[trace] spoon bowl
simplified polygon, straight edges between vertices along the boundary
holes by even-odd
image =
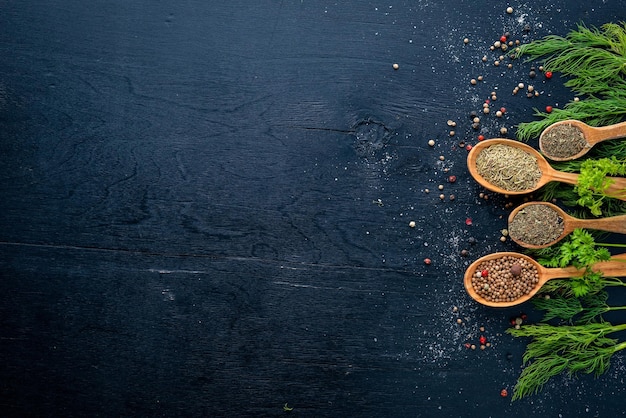
[[[508,217],[509,235],[514,242],[523,247],[531,249],[538,249],[548,247],[560,241],[577,228],[593,229],[616,233],[626,234],[626,215],[622,215],[597,219],[581,219],[570,216],[559,207],[551,203],[545,202],[529,202],[521,205],[514,209]],[[524,216],[524,212],[528,207],[533,205],[538,205],[547,207],[553,210],[562,220],[563,226],[563,230],[557,238],[547,243],[540,245],[524,242],[511,233],[511,224],[514,218],[518,216]],[[542,228],[542,225],[537,225],[537,228]]]
[[[546,128],[541,134],[539,140],[539,148],[544,155],[551,160],[556,161],[567,161],[579,158],[587,153],[595,145],[600,142],[617,138],[626,137],[626,121],[612,125],[601,127],[593,127],[583,122],[576,120],[563,120],[555,123]],[[580,130],[587,144],[577,153],[573,155],[564,157],[555,156],[546,151],[545,143],[547,135],[560,126],[569,126],[577,128]]]
[[[542,155],[536,150],[528,145],[514,140],[499,138],[495,138],[480,142],[474,146],[468,154],[467,161],[468,170],[474,179],[483,187],[494,192],[509,195],[518,195],[530,193],[537,190],[546,184],[553,181],[557,181],[573,185],[577,184],[579,174],[562,172],[554,169]],[[526,190],[516,191],[507,190],[492,184],[481,175],[478,171],[476,163],[477,158],[481,152],[491,146],[499,144],[505,145],[523,150],[535,158],[539,169],[542,173],[540,178],[534,186]],[[609,177],[613,181],[605,191],[605,195],[622,200],[626,200],[626,178],[618,177]]]
[[[542,266],[530,257],[520,253],[512,252],[500,252],[490,254],[482,257],[473,262],[466,270],[464,277],[464,285],[468,294],[476,301],[486,306],[501,308],[505,308],[515,306],[525,302],[532,298],[541,288],[547,282],[552,279],[561,278],[581,277],[585,274],[585,269],[578,269],[572,266],[564,268],[546,268]],[[474,288],[472,284],[472,278],[475,273],[477,268],[482,262],[501,258],[506,256],[510,256],[523,259],[529,262],[537,269],[539,277],[539,281],[529,293],[520,297],[515,300],[506,302],[496,302],[488,300],[479,294]],[[592,270],[601,272],[608,277],[619,277],[626,276],[626,253],[614,256],[610,260],[596,263],[592,266]]]

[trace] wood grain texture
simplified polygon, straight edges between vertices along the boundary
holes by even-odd
[[[449,139],[446,119],[464,120],[481,97],[466,88],[482,50],[463,46],[464,35],[485,43],[504,28],[520,30],[518,22],[504,16],[499,4],[458,1],[323,4],[307,1],[235,2],[53,1],[0,5],[0,284],[0,405],[6,416],[468,416],[531,416],[580,415],[585,408],[603,417],[620,407],[622,360],[601,380],[554,386],[538,397],[512,405],[498,395],[502,387],[512,388],[520,369],[523,343],[501,335],[518,309],[496,313],[473,302],[465,293],[461,277],[472,258],[514,246],[498,242],[499,230],[506,227],[506,213],[497,197],[485,202],[465,168],[466,151],[457,144],[470,130]],[[570,7],[566,21],[558,10],[565,1],[523,9],[539,34],[564,31],[580,18],[597,25],[624,12],[613,3],[592,14],[591,2]],[[462,344],[476,339],[483,325],[495,347],[485,352],[466,350]],[[510,114],[520,118],[533,115],[525,101],[508,104]],[[438,184],[457,199],[439,200]],[[458,176],[455,184],[445,182],[450,173]],[[460,257],[460,250],[469,249],[471,258]]]

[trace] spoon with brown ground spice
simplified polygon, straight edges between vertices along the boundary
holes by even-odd
[[[572,266],[564,268],[546,268],[542,266],[529,256],[514,252],[501,252],[487,255],[480,258],[473,262],[467,269],[464,276],[464,285],[468,294],[476,301],[487,306],[501,308],[511,307],[527,301],[533,297],[548,280],[560,278],[582,277],[586,269],[578,269]],[[626,253],[613,256],[610,260],[596,263],[591,267],[593,271],[601,272],[608,277],[626,277]]]
[[[542,153],[548,158],[555,161],[567,161],[576,159],[584,155],[595,145],[600,142],[617,138],[626,137],[626,122],[600,127],[593,127],[583,122],[576,120],[565,120],[554,123],[544,130],[540,136],[539,141],[539,147]]]
[[[581,219],[570,216],[559,207],[551,203],[545,202],[527,202],[514,209],[508,217],[508,227],[509,237],[520,246],[531,249],[545,248],[558,242],[577,228],[593,229],[622,234],[626,234],[626,215],[622,215],[596,219]]]
[[[557,181],[573,185],[577,184],[579,174],[563,172],[554,169],[542,155],[535,149],[523,143],[514,140],[499,138],[494,138],[477,143],[468,154],[467,161],[468,169],[473,178],[482,186],[489,190],[502,194],[513,195],[526,194],[537,190],[549,182]],[[613,181],[605,191],[605,195],[626,201],[626,178],[618,177],[607,177]]]

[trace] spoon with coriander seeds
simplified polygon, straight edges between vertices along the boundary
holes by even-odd
[[[473,178],[482,186],[487,189],[499,193],[509,195],[517,195],[530,193],[537,190],[549,182],[557,181],[573,185],[578,183],[579,174],[562,172],[554,169],[538,151],[531,147],[518,141],[500,138],[496,138],[480,142],[474,146],[468,154],[467,161],[468,169]],[[603,191],[604,195],[626,201],[626,178],[620,177],[606,177],[609,181],[608,186]]]
[[[486,306],[501,308],[505,308],[517,305],[529,300],[538,292],[545,283],[552,279],[582,277],[586,272],[586,268],[578,269],[572,266],[561,268],[545,268],[529,256],[514,252],[500,252],[490,254],[482,257],[473,262],[466,270],[464,277],[464,285],[468,294],[476,301]],[[596,272],[600,272],[607,277],[626,277],[626,253],[612,256],[611,260],[598,262],[592,265],[591,269]]]
[[[593,127],[583,122],[576,120],[563,120],[555,123],[546,128],[541,134],[539,140],[539,147],[544,156],[553,161],[567,161],[576,159],[584,155],[596,144],[603,141],[626,137],[626,122],[600,127]]]

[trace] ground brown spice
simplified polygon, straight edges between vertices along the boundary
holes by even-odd
[[[542,137],[541,140],[542,150],[548,158],[554,157],[559,158],[564,158],[573,157],[589,145],[586,140],[583,133],[578,127],[567,124],[562,124],[551,127]]]
[[[532,245],[543,245],[551,242],[557,239],[562,233],[564,229],[564,225],[563,218],[554,210],[549,206],[538,204],[532,204],[519,211],[510,222],[508,227],[509,235],[516,241]]]

